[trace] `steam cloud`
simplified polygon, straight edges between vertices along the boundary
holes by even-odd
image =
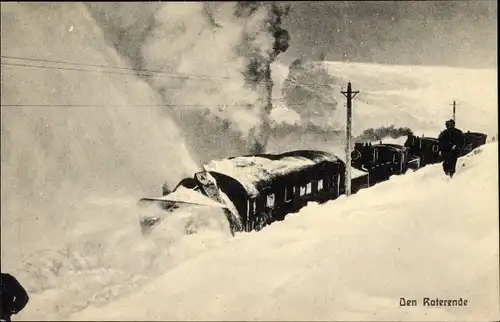
[[[406,127],[394,128],[396,126],[392,125],[388,127],[382,127],[374,129],[375,128],[366,129],[362,134],[355,138],[355,142],[361,142],[381,140],[389,137],[395,139],[403,136],[407,136],[413,134],[412,130]]]
[[[326,127],[330,126],[329,121],[330,117],[337,107],[338,101],[331,95],[334,91],[330,86],[338,85],[341,81],[336,77],[330,75],[326,69],[314,62],[304,60],[299,58],[290,65],[288,76],[284,83],[283,90],[283,99],[286,105],[294,109],[300,116],[303,120],[307,120],[321,127]]]
[[[279,53],[288,50],[289,33],[281,27],[281,19],[288,14],[289,6],[270,2],[245,2],[217,3],[167,3],[155,6],[137,4],[131,7],[127,4],[88,4],[88,8],[106,35],[107,41],[137,69],[160,71],[164,73],[141,74],[148,84],[161,96],[164,112],[171,116],[182,129],[189,146],[202,163],[211,159],[245,153],[263,152],[269,137],[269,113],[272,108],[271,101],[272,86],[270,65]]]
[[[272,124],[274,129],[277,126],[283,124],[293,125],[300,124],[301,120],[299,114],[285,105],[283,104],[277,104],[270,113],[271,124]]]

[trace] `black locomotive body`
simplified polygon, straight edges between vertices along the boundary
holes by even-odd
[[[420,137],[412,135],[409,135],[404,145],[404,146],[408,148],[409,153],[420,158],[420,167],[423,167],[429,164],[433,164],[438,163],[443,161],[443,159],[440,155],[439,150],[439,143],[436,138],[426,137]]]
[[[420,137],[409,135],[404,145],[409,149],[409,153],[420,158],[420,167],[423,167],[429,164],[442,163],[443,159],[439,152],[439,143],[438,139],[430,137]],[[464,145],[460,152],[460,156],[464,156],[466,155],[476,148],[486,143],[487,135],[482,133],[469,131],[464,133]]]
[[[377,144],[373,145],[370,143],[356,143],[353,152],[351,153],[352,165],[354,168],[369,172],[370,180],[370,185],[386,180],[392,175],[397,175],[405,173],[409,169],[418,169],[420,166],[420,158],[409,153],[408,148],[397,144]]]
[[[464,146],[461,152],[461,156],[465,155],[469,153],[476,148],[482,145],[486,144],[487,136],[486,134],[477,132],[471,132],[469,131],[464,133]]]

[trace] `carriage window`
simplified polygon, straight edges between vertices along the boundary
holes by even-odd
[[[306,194],[311,194],[312,190],[312,184],[310,181],[306,186]]]
[[[434,152],[438,152],[438,145],[433,145],[432,150]]]
[[[284,198],[285,202],[290,202],[292,200],[294,192],[295,191],[294,186],[289,186],[285,187],[285,196]]]
[[[267,204],[266,202],[267,207],[272,208],[274,206],[275,202],[275,194],[273,193],[267,196]]]
[[[378,151],[379,150],[375,149],[373,151],[373,162],[376,162],[378,159]]]
[[[247,199],[247,221],[250,215],[250,209],[251,205],[250,200]]]
[[[396,156],[394,153],[392,162],[395,163],[396,161]]]
[[[323,179],[320,179],[318,182],[318,191],[324,190],[323,189]]]
[[[304,196],[306,192],[306,187],[304,186],[300,186],[300,196]]]

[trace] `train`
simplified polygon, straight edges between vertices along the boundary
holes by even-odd
[[[170,212],[176,209],[180,203],[194,204],[222,208],[230,224],[231,232],[259,230],[275,221],[284,219],[287,214],[296,212],[312,201],[320,203],[335,199],[344,193],[346,166],[344,162],[331,153],[313,150],[299,150],[278,154],[260,154],[232,157],[215,161],[203,166],[203,170],[195,173],[193,177],[182,179],[172,192],[164,191],[163,196],[158,198],[144,198],[139,201],[140,204],[157,203],[162,209]],[[143,234],[147,234],[161,219],[157,216],[141,217],[141,227]],[[356,187],[363,188],[368,182],[368,173],[352,169]]]
[[[163,196],[143,198],[138,201],[140,206],[155,204],[160,207],[162,211],[173,212],[182,204],[221,208],[229,223],[231,233],[257,231],[270,224],[284,219],[286,215],[297,212],[311,202],[324,203],[345,194],[346,163],[332,153],[315,150],[297,150],[278,154],[258,154],[232,157],[212,161],[191,177],[182,179],[173,190],[163,189]],[[417,170],[427,165],[441,162],[437,139],[429,137],[409,135],[403,145],[384,143],[355,143],[351,156],[351,194],[389,179],[393,175],[401,175],[410,170]],[[469,132],[464,133],[465,143],[462,156],[467,154],[477,147],[486,143],[486,135],[482,133]],[[159,215],[143,213],[140,219],[141,232],[145,237],[163,219]]]
[[[428,164],[432,164],[442,162],[443,160],[439,152],[439,144],[438,139],[430,137],[424,137],[426,136],[419,137],[412,135],[408,135],[407,140],[403,145],[409,149],[409,153],[420,158],[420,167],[423,167]],[[468,154],[473,150],[478,147],[485,144],[487,139],[487,135],[483,133],[466,131],[468,132],[463,133],[464,139],[464,145],[460,152],[459,156],[464,156]]]
[[[355,143],[354,149],[351,153],[351,164],[355,169],[366,171],[370,174],[370,185],[386,180],[393,175],[403,174],[410,169],[418,169],[420,166],[420,158],[417,156],[409,153],[409,149],[407,147],[395,144],[387,144],[382,143],[376,144],[369,143]]]

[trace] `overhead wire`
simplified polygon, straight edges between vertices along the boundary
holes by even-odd
[[[118,105],[114,104],[1,104],[2,107],[96,107],[100,108],[111,107],[218,107],[222,108],[233,107],[248,107],[250,104],[122,104]],[[300,106],[304,107],[308,105],[302,104],[283,104],[289,106]]]
[[[141,69],[125,67],[104,65],[100,64],[94,64],[74,62],[58,60],[41,59],[37,58],[15,56],[1,55],[0,57],[2,58],[14,60],[22,60],[27,61],[42,62],[60,64],[73,65],[91,67],[108,68],[110,69],[125,70],[141,72],[157,73],[166,74],[166,72],[161,70]],[[184,73],[168,72],[168,74],[184,76],[186,75],[206,77],[213,78],[213,75],[192,74],[188,73]],[[228,77],[222,77],[223,79]]]
[[[111,74],[145,76],[149,77],[154,76],[178,79],[185,79],[201,81],[219,81],[242,80],[239,78],[225,76],[217,77],[212,75],[208,75],[188,73],[168,72],[160,70],[140,69],[124,67],[103,65],[96,64],[80,63],[58,60],[41,59],[28,57],[22,57],[6,55],[1,55],[0,57],[4,59],[46,63],[62,64],[71,65],[78,67],[107,68],[112,69],[123,70],[124,72],[94,69],[86,69],[71,67],[62,67],[43,65],[26,64],[6,62],[1,62],[0,64],[6,66],[41,68],[72,71],[77,71],[95,73]],[[264,84],[268,81],[259,81],[245,80],[246,83]],[[327,84],[303,84],[305,85],[323,87],[331,87]],[[147,75],[149,74],[156,74],[154,75]]]
[[[24,64],[19,63],[1,62],[1,65],[16,67],[25,67],[60,70],[65,71],[72,71],[97,73],[142,76],[154,76],[152,75],[145,75],[141,73],[154,73],[165,77],[204,81],[211,80],[227,81],[233,79],[229,77],[220,78],[208,75],[183,73],[176,73],[157,70],[139,69],[123,67],[84,63],[79,63],[67,61],[35,58],[6,55],[1,55],[2,59],[26,61],[27,62],[39,62],[43,65],[37,65],[28,63]],[[244,106],[248,106],[248,104],[153,104],[137,105],[133,104],[125,105],[93,104],[2,104],[3,107],[55,107],[59,106],[70,107],[111,107],[115,106],[142,107],[194,107],[198,106],[213,107]],[[330,85],[322,84],[307,84],[298,82],[296,78],[288,78],[286,81],[290,84],[304,88],[310,91],[316,87],[331,87]],[[44,63],[48,63],[72,65],[78,67],[90,67],[94,69],[84,69],[72,67],[61,67],[44,65]],[[106,68],[120,70],[125,72],[116,71],[100,70],[94,68]],[[284,104],[287,106],[307,106],[304,104]],[[283,99],[274,99],[274,101],[279,101],[283,102]],[[204,78],[193,78],[194,76],[199,77],[206,77]],[[255,83],[266,83],[260,81]],[[168,88],[174,90],[179,88]]]

